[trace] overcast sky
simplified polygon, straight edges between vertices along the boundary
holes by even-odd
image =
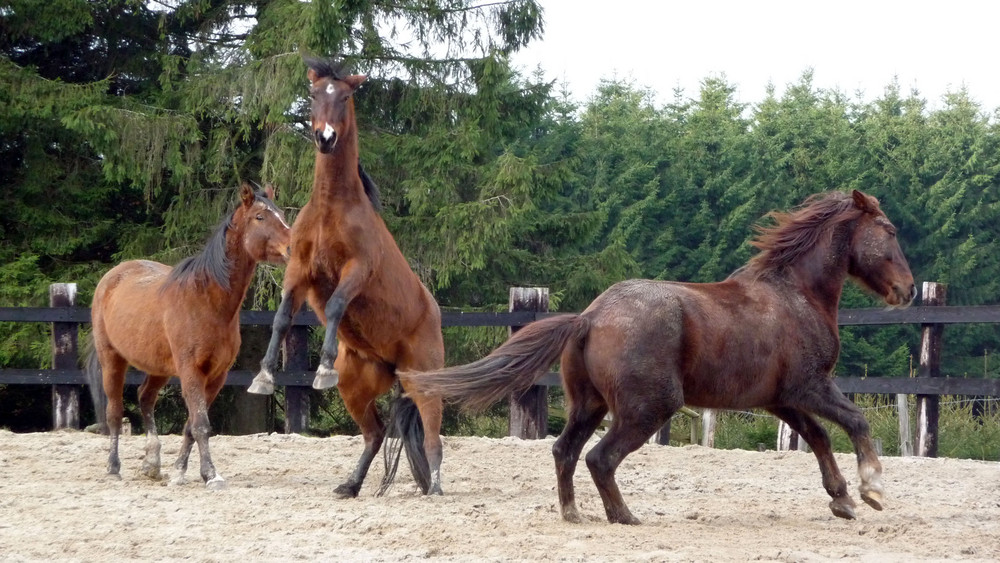
[[[797,82],[805,70],[813,69],[815,87],[839,90],[853,97],[860,90],[865,101],[880,96],[895,77],[906,95],[915,87],[931,108],[940,107],[942,94],[965,87],[986,112],[1000,107],[1000,2],[989,0],[907,1],[881,0],[542,0],[545,24],[544,38],[515,55],[513,63],[527,73],[541,65],[546,78],[568,83],[574,98],[583,103],[594,93],[601,78],[626,78],[657,91],[661,103],[673,100],[673,89],[680,85],[687,97],[697,97],[703,78],[724,75],[729,83],[737,85],[737,101],[753,104],[762,100],[769,81],[782,93],[786,84]]]

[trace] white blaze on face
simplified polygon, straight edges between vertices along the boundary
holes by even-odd
[[[322,136],[324,140],[329,140],[332,136],[334,134],[334,130],[330,124],[326,123],[322,132]]]
[[[286,229],[290,228],[282,217],[277,211],[271,210],[270,210],[274,215]]]

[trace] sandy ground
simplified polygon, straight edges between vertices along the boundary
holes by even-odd
[[[587,522],[574,525],[560,520],[549,440],[445,438],[444,497],[422,497],[403,467],[397,485],[383,498],[373,492],[383,471],[379,458],[357,500],[335,500],[331,491],[350,471],[362,446],[358,437],[312,438],[294,435],[217,436],[211,442],[215,464],[229,484],[223,491],[208,491],[197,480],[178,487],[137,476],[145,439],[139,435],[122,438],[123,480],[106,478],[107,438],[82,432],[16,434],[0,430],[0,561],[242,560],[391,561],[420,559],[458,561],[552,560],[581,561],[859,561],[1000,560],[1000,463],[946,459],[884,458],[887,508],[881,513],[860,504],[856,521],[839,520],[830,514],[814,457],[809,453],[731,451],[647,445],[625,460],[617,475],[627,502],[642,526],[609,525],[585,465],[581,461],[576,480],[579,507]],[[837,457],[854,490],[858,484],[852,454]],[[172,463],[179,445],[179,436],[164,436],[164,463]],[[188,476],[197,479],[197,457],[193,456]]]

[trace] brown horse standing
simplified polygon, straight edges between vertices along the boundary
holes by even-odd
[[[611,523],[638,524],[624,502],[613,475],[624,457],[638,448],[685,403],[699,407],[739,409],[764,407],[801,435],[815,452],[835,516],[853,519],[855,505],[833,457],[829,436],[813,415],[829,419],[845,429],[857,452],[861,499],[880,511],[882,499],[881,469],[863,413],[835,387],[831,375],[839,354],[837,310],[844,281],[850,276],[894,306],[908,306],[915,294],[912,275],[895,236],[895,230],[874,198],[855,190],[851,195],[835,192],[810,198],[793,213],[772,213],[778,224],[761,230],[753,244],[762,251],[723,282],[702,284],[643,280],[624,281],[609,288],[580,315],[561,315],[529,324],[484,359],[466,365],[414,375],[412,384],[428,392],[439,392],[473,408],[481,408],[511,393],[521,392],[541,377],[558,358],[569,410],[567,425],[553,447],[562,517],[571,523],[581,520],[574,501],[573,474],[583,446],[609,411],[614,415],[608,432],[585,458]]]
[[[412,271],[374,206],[375,187],[358,166],[358,134],[354,111],[353,93],[367,77],[347,74],[330,62],[307,59],[312,104],[311,123],[317,148],[313,192],[292,227],[292,253],[284,278],[282,301],[276,313],[270,343],[250,392],[272,394],[280,345],[302,303],[307,300],[326,328],[320,361],[313,387],[321,390],[336,385],[351,416],[360,428],[366,445],[353,473],[335,491],[340,497],[355,497],[386,434],[374,400],[393,386],[396,370],[432,370],[443,366],[444,353],[439,309],[433,297]],[[425,494],[441,494],[442,443],[439,435],[442,413],[442,398],[417,392],[405,398],[402,413],[397,420],[414,475]]]
[[[239,311],[258,261],[282,263],[287,259],[290,231],[281,211],[272,203],[273,191],[269,186],[264,194],[256,194],[248,184],[242,184],[240,206],[219,225],[202,252],[172,267],[148,260],[134,260],[121,263],[104,275],[97,287],[92,301],[93,351],[87,372],[91,387],[95,387],[103,371],[103,388],[108,400],[106,410],[111,442],[107,473],[119,476],[121,466],[118,449],[123,413],[123,392],[127,367],[132,365],[148,374],[139,391],[139,403],[147,436],[146,452],[141,473],[155,479],[160,479],[160,444],[153,415],[158,393],[173,375],[179,377],[188,415],[173,483],[182,484],[194,441],[199,447],[201,476],[209,489],[223,488],[226,482],[215,470],[208,448],[209,426],[208,410],[223,385],[240,346]]]

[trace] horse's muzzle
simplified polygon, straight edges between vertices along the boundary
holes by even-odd
[[[316,146],[319,151],[324,154],[328,154],[332,152],[337,142],[338,138],[336,131],[335,132],[328,124],[324,130],[315,130],[314,133]]]
[[[893,285],[891,292],[886,298],[887,303],[894,308],[905,308],[912,304],[916,295],[916,289],[914,284],[910,283],[908,286],[903,284],[897,285]]]

